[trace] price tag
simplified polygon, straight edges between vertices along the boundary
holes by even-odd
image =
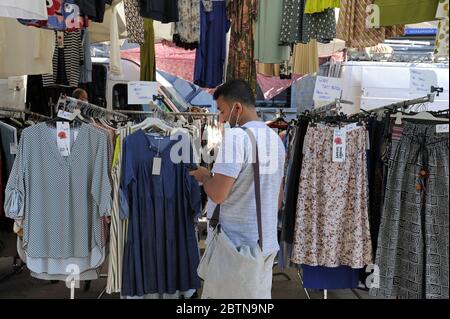
[[[66,122],[57,122],[57,143],[61,156],[66,157],[70,155],[70,124]]]
[[[57,44],[58,48],[64,48],[64,32],[62,31],[57,31]]]
[[[337,162],[340,163],[345,162],[346,158],[346,142],[347,132],[345,128],[341,129],[335,129],[334,131],[333,144],[333,162]]]
[[[14,141],[13,143],[10,143],[10,154],[12,155],[16,155],[17,153],[17,145]]]
[[[65,119],[69,121],[73,121],[77,115],[76,113],[67,112],[60,110],[59,109],[57,116],[60,118]]]
[[[161,173],[162,159],[159,157],[154,157],[153,162],[152,175],[158,175],[158,177]]]
[[[440,125],[436,125],[436,133],[449,133],[449,124],[438,124]]]
[[[355,123],[350,124],[346,126],[346,131],[349,132],[350,132],[362,126],[358,126],[358,123],[355,122]]]

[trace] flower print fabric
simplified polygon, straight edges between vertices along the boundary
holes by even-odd
[[[362,268],[366,265],[372,263],[372,249],[368,215],[368,184],[366,162],[366,131],[364,126],[347,132],[346,145],[346,161],[342,163],[332,162],[333,150],[334,127],[322,125],[315,127],[309,127],[304,142],[304,155],[300,179],[294,242],[292,254],[292,263],[313,266],[324,266],[328,267],[349,266],[353,268]]]

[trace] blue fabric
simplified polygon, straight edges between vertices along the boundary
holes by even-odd
[[[210,12],[206,12],[203,3],[201,3],[201,16],[200,20],[201,38],[199,47],[196,51],[196,55],[194,77],[194,83],[201,87],[214,88],[223,83],[224,73],[224,66],[226,55],[226,35],[230,27],[230,23],[227,19],[226,8],[225,1],[213,1],[213,10]]]
[[[319,266],[314,266],[302,265],[303,273],[303,286],[307,289],[325,289],[329,290],[338,289],[354,289],[358,287],[359,280],[359,276],[361,269],[353,269],[347,266],[342,266],[334,268]]]
[[[165,294],[173,294],[177,291],[186,291],[190,289],[196,289],[200,287],[200,281],[197,275],[197,269],[199,262],[199,253],[193,218],[201,212],[201,198],[200,187],[194,178],[190,176],[187,168],[189,159],[178,164],[171,162],[171,149],[179,140],[172,140],[168,137],[156,137],[145,134],[141,129],[137,132],[127,137],[124,142],[123,169],[121,184],[122,198],[129,207],[127,216],[127,210],[122,210],[122,214],[129,218],[128,238],[125,244],[123,270],[122,295],[129,296],[140,296],[154,293]],[[161,175],[152,175],[153,160],[158,153],[162,160]]]

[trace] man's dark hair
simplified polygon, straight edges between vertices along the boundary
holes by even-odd
[[[79,99],[84,95],[88,96],[87,95],[87,93],[84,89],[78,88],[73,91],[72,95],[75,99]]]
[[[230,102],[240,102],[240,103],[248,106],[255,107],[256,101],[252,90],[248,82],[244,80],[238,79],[234,79],[236,80],[231,80],[223,84],[216,89],[213,96],[214,100],[216,100],[221,97]]]

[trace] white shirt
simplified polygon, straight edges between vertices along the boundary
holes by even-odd
[[[54,31],[24,26],[14,19],[8,18],[0,18],[0,78],[4,78],[12,76],[16,76],[53,73],[53,66],[52,61],[55,48],[55,35]]]
[[[216,162],[213,168],[213,172],[234,178],[236,180],[228,198],[221,205],[220,223],[224,232],[237,247],[244,245],[253,246],[257,245],[258,234],[254,180],[251,151],[251,142],[246,132],[240,128],[226,130],[223,142],[219,150]],[[285,148],[280,138],[275,132],[262,122],[258,121],[252,121],[243,126],[251,129],[255,136],[257,141],[260,164],[260,178],[263,238],[263,255],[267,256],[278,251],[279,247],[277,237],[278,201],[279,192],[283,176],[283,170],[285,158]],[[208,206],[208,220],[212,217],[216,205],[209,199]],[[213,231],[209,228],[209,237]]]
[[[0,17],[18,18],[25,19],[30,19],[47,20],[48,18],[46,2],[45,0],[0,0]]]

